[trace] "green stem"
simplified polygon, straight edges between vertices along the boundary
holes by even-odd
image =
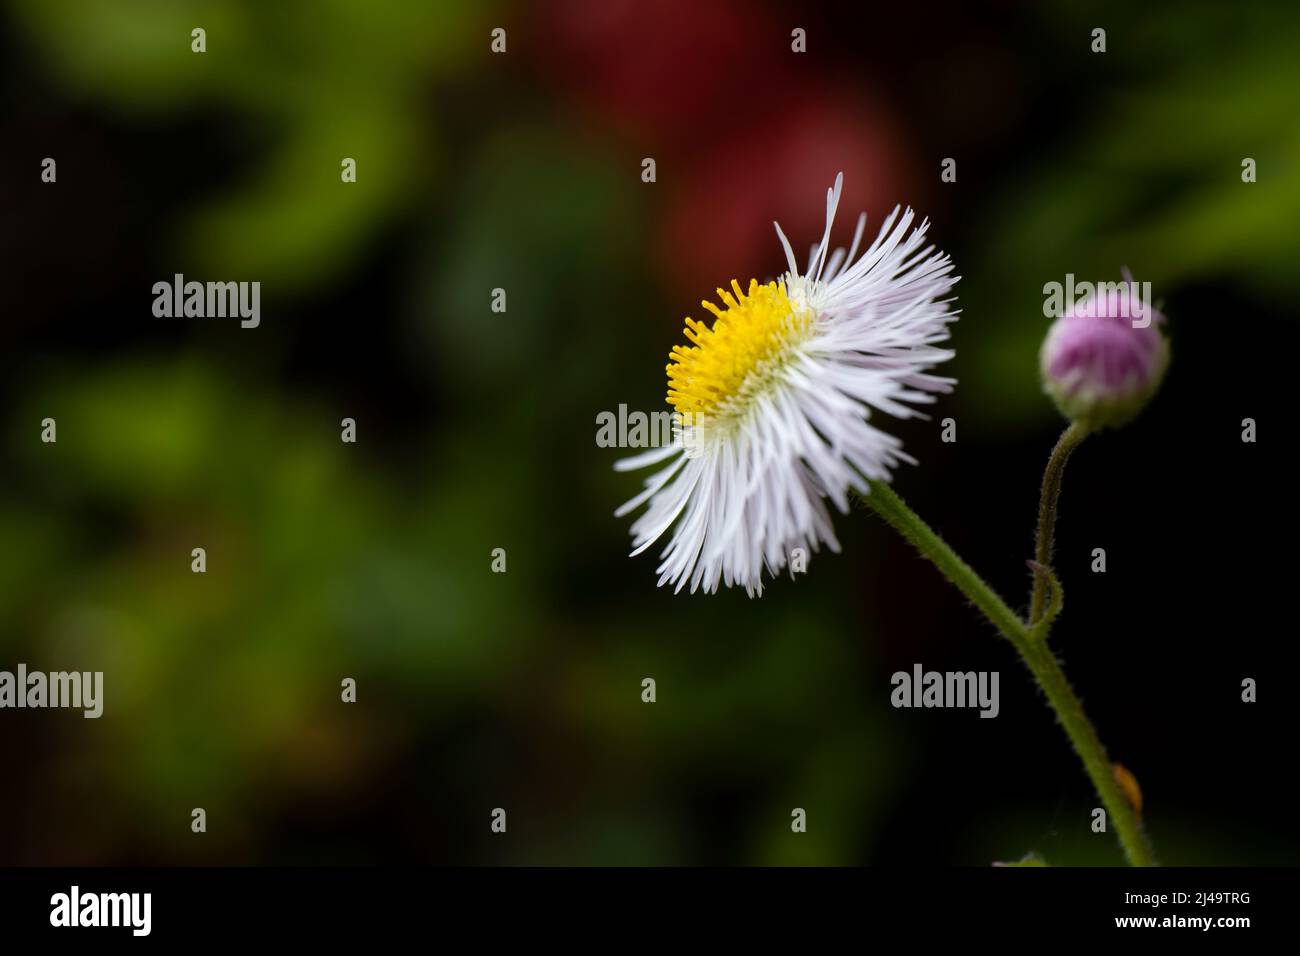
[[[1037,530],[1035,560],[1045,568],[1050,568],[1054,544],[1054,539],[1059,499],[1065,466],[1072,453],[1089,433],[1088,427],[1075,421],[1064,431],[1053,450],[1044,473],[1041,491]],[[1042,575],[1035,575],[1030,607],[1029,620],[1031,625],[1037,623],[1043,615],[1045,608],[1047,581]]]
[[[1115,776],[1112,764],[1078,697],[1071,687],[1059,663],[1045,642],[1035,642],[1022,656],[1045,694],[1106,807],[1109,822],[1114,828],[1131,866],[1156,866],[1154,853],[1140,820]]]
[[[1007,605],[887,484],[873,481],[865,501],[939,569],[997,628],[1013,644],[1045,694],[1101,798],[1129,862],[1135,866],[1154,866],[1154,856],[1137,815],[1118,783],[1105,750],[1060,667],[1044,641],[1031,640],[1030,629]]]
[[[889,485],[875,480],[864,499],[873,509],[935,565],[998,629],[1004,636],[1024,652],[1028,645],[1028,633],[1016,614],[942,538],[905,504]]]

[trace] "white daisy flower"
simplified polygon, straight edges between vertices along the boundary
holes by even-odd
[[[799,548],[807,556],[823,544],[839,552],[826,499],[846,514],[850,489],[867,494],[869,480],[888,480],[900,461],[914,462],[897,438],[870,423],[875,410],[901,419],[921,415],[912,405],[932,402],[934,393],[950,391],[954,380],[928,374],[928,370],[955,354],[941,346],[956,315],[947,296],[957,281],[950,258],[924,243],[928,220],[913,230],[913,210],[891,212],[873,243],[855,260],[867,217],[860,215],[851,248],[829,251],[830,234],[842,187],[842,173],[827,194],[826,231],[800,274],[788,239],[774,223],[790,267],[778,280],[717,291],[721,304],[701,303],[715,318],[712,327],[687,317],[684,336],[693,344],[673,346],[668,372],[668,403],[674,407],[674,442],[616,463],[616,470],[632,470],[671,460],[615,513],[619,517],[649,503],[631,528],[635,556],[672,530],[658,569],[660,583],[714,592],[720,583],[743,586],[751,596],[762,593],[764,570],[776,576]]]

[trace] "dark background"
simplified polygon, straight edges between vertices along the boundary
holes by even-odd
[[[0,864],[391,862],[610,864],[733,863],[983,865],[1037,851],[1053,864],[1120,862],[1114,836],[1091,833],[1089,781],[1011,649],[921,560],[865,510],[836,520],[844,554],[815,556],[806,577],[773,581],[761,600],[656,591],[651,555],[628,561],[627,523],[611,512],[641,486],[593,443],[599,411],[663,408],[663,364],[687,314],[716,286],[783,268],[772,218],[803,248],[820,236],[824,189],[844,170],[843,242],[860,207],[875,226],[896,202],[916,206],[960,271],[955,394],[897,432],[921,464],[898,472],[894,487],[1016,606],[1024,608],[1040,469],[1062,424],[1036,379],[1044,282],[1118,278],[1121,265],[1150,282],[1168,317],[1174,360],[1162,393],[1132,426],[1087,441],[1066,476],[1057,561],[1067,603],[1052,639],[1113,757],[1138,777],[1157,854],[1168,864],[1295,864],[1296,847],[1289,457],[1300,213],[1298,8],[1199,4],[824,5],[814,13],[781,3],[114,3],[20,0],[5,5],[0,47],[4,443],[0,458],[0,668],[105,670],[105,716],[91,722],[70,711],[0,711]],[[935,670],[1000,670],[1001,712],[891,710],[889,675],[918,663]],[[152,317],[153,282],[186,278],[262,282],[262,324]],[[207,547],[208,573],[190,574],[190,549]],[[509,833],[489,832],[491,808],[508,809]],[[343,416],[358,420],[358,444],[338,441]],[[342,157],[357,158],[358,183],[339,183]],[[508,53],[488,53],[494,26],[508,30]],[[39,442],[43,417],[58,419],[58,444]],[[190,833],[190,808],[207,809],[208,833]],[[339,702],[340,680],[358,680],[359,703]],[[206,27],[208,53],[189,52],[192,27]],[[1242,678],[1259,681],[1259,703],[1240,702]],[[794,806],[808,810],[808,833],[789,832]],[[957,183],[939,182],[942,158],[957,158]],[[1089,572],[1092,548],[1106,548],[1108,573]],[[58,160],[57,184],[39,181],[44,156]],[[808,53],[790,52],[792,28],[808,30]],[[508,290],[507,314],[488,310],[494,287]],[[939,441],[941,418],[957,420],[958,442]],[[507,548],[508,573],[489,572],[495,547]],[[1107,28],[1107,53],[1089,52],[1095,26]],[[656,157],[658,182],[640,182],[644,156]],[[1259,182],[1240,182],[1245,156],[1257,159]],[[658,703],[639,700],[645,676],[657,679]],[[1259,422],[1256,445],[1239,440],[1245,417]]]

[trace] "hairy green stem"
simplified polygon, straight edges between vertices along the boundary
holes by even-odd
[[[864,499],[872,508],[937,567],[998,629],[1004,636],[1024,652],[1028,645],[1028,633],[1023,623],[1016,614],[951,547],[902,501],[889,485],[875,480]]]
[[[1088,427],[1075,421],[1064,431],[1053,450],[1044,473],[1041,491],[1037,529],[1035,559],[1037,563],[1045,568],[1050,568],[1053,550],[1058,506],[1065,466],[1072,453],[1089,433]],[[1046,609],[1047,579],[1036,573],[1032,592],[1029,616],[1029,622],[1032,626],[1041,619]]]
[[[1045,694],[1101,799],[1129,862],[1135,866],[1154,866],[1154,856],[1136,812],[1116,779],[1105,750],[1061,668],[1043,640],[1032,639],[1030,626],[1018,617],[998,594],[883,482],[872,482],[864,501],[938,568],[985,616],[1015,648]]]
[[[1104,804],[1110,825],[1114,828],[1131,866],[1156,866],[1154,853],[1138,815],[1118,781],[1105,749],[1057,660],[1044,640],[1033,643],[1022,655],[1066,732]]]

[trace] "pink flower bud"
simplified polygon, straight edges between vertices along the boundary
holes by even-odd
[[[1134,418],[1158,388],[1169,362],[1169,344],[1160,329],[1166,319],[1141,295],[1141,289],[1125,269],[1125,282],[1103,284],[1098,291],[1066,311],[1049,329],[1040,353],[1040,364],[1046,389],[1066,417],[1096,428],[1119,426]]]

